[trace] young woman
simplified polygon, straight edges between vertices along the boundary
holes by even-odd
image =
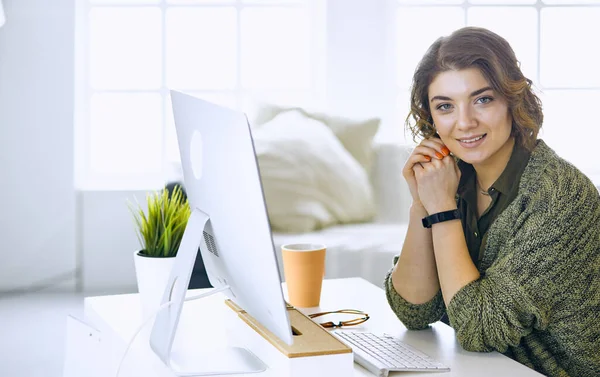
[[[600,195],[590,180],[537,137],[543,118],[541,104],[531,88],[532,81],[523,76],[513,50],[503,38],[485,29],[469,27],[437,40],[429,49],[418,66],[413,79],[410,113],[406,123],[413,133],[423,139],[408,159],[403,171],[413,199],[408,230],[402,251],[384,282],[390,306],[408,329],[422,329],[440,319],[454,328],[459,342],[466,350],[483,352],[496,350],[548,376],[600,376]],[[572,141],[585,136],[574,131]],[[567,111],[582,111],[586,109],[563,109]]]

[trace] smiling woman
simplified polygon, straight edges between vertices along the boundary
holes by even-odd
[[[413,199],[407,235],[402,250],[385,280],[388,301],[400,320],[410,329],[421,329],[440,319],[454,327],[461,346],[470,351],[499,351],[548,376],[600,376],[600,357],[597,352],[600,324],[595,317],[600,305],[600,197],[588,177],[558,155],[537,136],[543,121],[541,102],[531,89],[532,81],[524,76],[512,48],[502,37],[486,29],[467,27],[439,39],[428,50],[415,71],[411,95],[411,111],[406,123],[414,135],[423,139],[408,159],[403,171]]]

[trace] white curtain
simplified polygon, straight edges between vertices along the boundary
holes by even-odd
[[[5,16],[3,8],[2,0],[0,0],[0,27],[2,27],[4,25],[5,21]]]

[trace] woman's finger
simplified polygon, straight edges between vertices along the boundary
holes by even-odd
[[[432,171],[439,170],[443,165],[442,161],[437,159],[433,159],[430,163],[426,164],[423,164],[423,171]]]
[[[412,169],[415,174],[423,172],[425,168],[424,168],[423,164],[419,163],[416,163],[412,168]]]
[[[421,140],[420,146],[428,147],[429,148],[436,151],[438,154],[442,156],[442,158],[449,155],[450,151],[440,139],[436,138],[432,138],[428,139],[424,139],[422,142]]]
[[[406,164],[408,168],[412,168],[413,165],[419,163],[427,163],[431,161],[433,159],[428,155],[427,155],[419,153],[414,153],[409,156],[409,157]]]
[[[441,160],[445,157],[443,153],[434,148],[432,148],[426,145],[419,145],[414,149],[413,154],[419,154],[426,155],[433,159],[437,159]]]

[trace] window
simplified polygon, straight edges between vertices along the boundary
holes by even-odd
[[[398,0],[397,27],[398,81],[397,85],[399,117],[403,122],[409,110],[409,84],[417,63],[426,50],[437,37],[448,34],[457,28],[469,25],[485,27],[503,36],[511,45],[520,61],[524,74],[534,81],[536,91],[543,103],[545,119],[540,136],[560,155],[574,164],[596,182],[600,182],[600,165],[593,157],[592,151],[600,138],[600,127],[595,119],[588,115],[600,101],[600,72],[597,68],[597,59],[600,49],[594,41],[595,36],[600,34],[600,0],[468,0]],[[408,134],[405,142],[412,142]]]
[[[596,181],[600,183],[600,164],[595,163],[591,153],[600,134],[600,127],[587,115],[600,99],[600,71],[595,68],[599,48],[593,41],[600,31],[600,0],[386,0],[382,2],[340,2],[328,0],[78,0],[76,123],[77,187],[118,189],[155,187],[162,184],[171,167],[179,158],[168,93],[169,88],[179,89],[237,110],[250,111],[256,99],[318,107],[332,106],[339,115],[361,114],[359,107],[380,112],[384,120],[380,128],[380,140],[399,139],[411,144],[410,135],[399,134],[408,110],[410,80],[417,63],[434,39],[467,25],[483,26],[497,32],[510,42],[520,60],[524,74],[532,79],[544,105],[545,120],[540,136],[563,157],[570,161]],[[355,21],[349,32],[348,21]]]
[[[311,0],[79,0],[77,12],[77,92],[76,167],[78,187],[93,189],[147,188],[162,185],[171,165],[180,160],[169,98],[169,89],[179,89],[216,103],[240,110],[248,110],[256,100],[315,105],[322,101],[324,89],[322,84],[323,66],[319,45],[323,37],[320,2]]]

